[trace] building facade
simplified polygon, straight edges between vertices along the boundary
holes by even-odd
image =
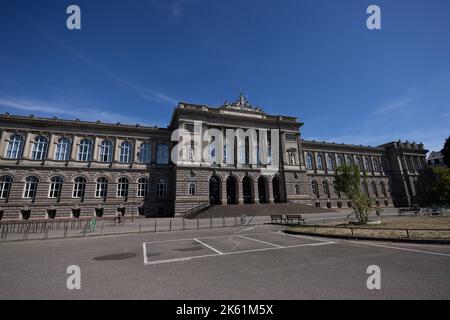
[[[303,124],[294,117],[266,114],[261,108],[252,106],[242,95],[233,103],[226,103],[219,108],[181,102],[174,110],[169,126],[164,128],[96,122],[74,121],[0,114],[0,219],[49,218],[115,215],[119,212],[125,215],[167,216],[182,215],[197,208],[213,205],[229,205],[255,203],[295,202],[319,207],[344,208],[349,206],[348,199],[334,190],[334,172],[342,164],[355,164],[368,176],[360,187],[377,206],[408,206],[417,203],[421,188],[416,184],[420,169],[426,165],[426,151],[422,144],[397,141],[373,147],[302,140],[300,130]],[[270,150],[275,143],[269,139],[268,145],[271,157],[278,157],[276,170],[258,159],[259,144],[249,145],[250,136],[244,138],[241,151],[237,143],[231,149],[225,140],[223,150],[209,149],[210,137],[205,138],[204,131],[212,129],[225,134],[227,129],[242,129],[245,133],[249,129],[269,133],[277,131],[278,152]],[[191,135],[200,137],[198,144],[180,152],[182,161],[172,162],[171,153],[180,141],[172,137],[176,129],[183,129]],[[204,151],[207,157],[196,156],[195,148]],[[232,163],[226,159],[232,155],[240,160]]]

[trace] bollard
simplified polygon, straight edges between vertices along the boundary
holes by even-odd
[[[64,226],[64,238],[68,237],[67,236],[67,226],[68,225]]]
[[[223,217],[223,229],[225,226],[225,217],[223,215],[222,219]]]
[[[354,235],[353,228],[349,228],[351,229],[351,235],[353,236]]]
[[[214,227],[213,226],[212,221],[212,216],[210,216],[210,228]]]
[[[234,225],[237,226],[237,218],[235,215],[234,220]]]
[[[169,223],[169,231],[171,231],[172,227],[172,221],[170,218]]]
[[[48,229],[46,225],[45,230],[45,235],[44,239],[47,239],[48,237]]]
[[[199,229],[199,218],[197,218],[197,229]]]
[[[157,221],[155,218],[154,228],[154,232],[157,232]]]
[[[185,220],[186,219],[182,218],[182,229],[185,230]]]
[[[104,234],[104,230],[103,232],[104,226],[104,221],[102,221],[101,230],[101,234],[103,237]]]
[[[141,222],[139,222],[139,233],[141,233]]]
[[[405,229],[406,231],[407,238],[409,238],[409,233],[408,229]]]
[[[8,233],[8,228],[6,228],[6,234],[5,232],[3,240],[6,241]]]

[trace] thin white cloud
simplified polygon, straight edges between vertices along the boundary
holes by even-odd
[[[169,10],[172,18],[176,19],[181,17],[183,13],[182,7],[185,2],[185,0],[179,0],[171,1],[163,0],[165,1],[150,0],[149,3],[153,6],[159,9]]]
[[[388,102],[381,106],[375,109],[374,114],[377,115],[381,115],[390,112],[404,109],[406,107],[413,101],[413,97],[416,90],[413,88],[408,91],[408,92],[398,99]]]
[[[93,121],[98,120],[105,122],[114,123],[118,122],[125,123],[137,123],[139,120],[119,113],[110,112],[89,107],[81,107],[77,105],[72,105],[65,103],[51,103],[26,99],[13,99],[0,97],[0,107],[42,114],[53,117],[55,115]]]

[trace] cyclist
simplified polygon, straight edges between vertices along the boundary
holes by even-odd
[[[116,215],[115,220],[117,224],[120,224],[122,221],[122,216],[120,212],[117,212]]]

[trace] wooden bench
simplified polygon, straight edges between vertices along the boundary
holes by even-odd
[[[271,215],[271,223],[273,224],[283,223],[287,220],[284,218],[283,219],[283,215]]]
[[[286,215],[286,218],[287,224],[305,224],[305,219],[300,215]]]

